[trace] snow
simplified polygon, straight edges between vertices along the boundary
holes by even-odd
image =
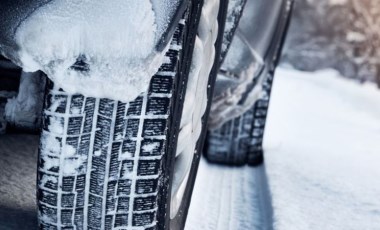
[[[43,98],[45,90],[45,78],[40,72],[28,73],[22,72],[20,81],[20,85],[19,89],[18,94],[8,99],[7,103],[5,107],[5,117],[8,122],[17,125],[17,126],[34,130],[38,129],[41,123],[41,113],[43,105]],[[1,90],[0,93],[1,96]]]
[[[380,225],[380,201],[378,197],[380,193],[380,163],[380,92],[375,85],[369,83],[362,85],[339,76],[335,70],[326,70],[313,73],[300,72],[295,70],[279,69],[276,73],[264,143],[265,155],[265,165],[258,168],[218,166],[201,161],[188,218],[186,230],[198,229],[202,230],[225,229],[254,229],[296,230],[300,229],[327,230],[354,230],[358,229],[377,230]]]
[[[373,84],[359,85],[341,78],[334,70],[316,72],[312,74],[287,70],[278,70],[275,82],[265,138],[266,164],[273,202],[275,229],[346,229],[378,229],[380,225],[380,201],[378,197],[380,193],[380,170],[379,166],[380,158],[380,92]]]
[[[13,60],[29,72],[41,70],[47,74],[57,86],[62,88],[70,94],[79,93],[89,96],[101,98],[108,98],[127,102],[133,100],[141,93],[147,90],[151,77],[155,74],[162,63],[166,50],[160,51],[155,50],[162,36],[168,27],[168,20],[175,10],[176,2],[171,5],[157,1],[143,0],[136,1],[130,0],[116,0],[111,4],[106,0],[78,1],[62,0],[64,1],[52,1],[36,10],[18,28],[16,32],[16,41],[19,48],[18,55],[7,55],[11,56],[17,56],[19,60]]]
[[[197,177],[186,225],[185,230],[255,230],[270,229],[271,215],[260,211],[265,209],[270,212],[266,203],[260,200],[269,201],[262,178],[265,178],[265,167],[254,168],[249,166],[239,167],[223,166],[207,163],[203,158],[200,163]]]

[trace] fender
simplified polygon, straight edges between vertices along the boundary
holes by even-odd
[[[18,50],[18,48],[14,38],[18,27],[24,21],[38,9],[49,3],[56,1],[57,0],[0,0],[0,8],[2,12],[0,15],[0,51],[5,56],[11,59],[13,57],[12,53]],[[151,0],[156,16],[156,20],[165,21],[167,25],[156,46],[157,51],[162,51],[170,41],[176,27],[187,6],[188,1],[182,0]],[[161,10],[163,9],[170,9],[168,10]]]

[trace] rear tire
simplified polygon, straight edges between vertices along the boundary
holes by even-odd
[[[278,64],[290,22],[293,5],[293,0],[286,0],[283,7],[274,37],[264,59],[265,67],[258,78],[262,78],[260,98],[255,102],[252,108],[240,116],[228,121],[219,128],[208,132],[206,139],[206,144],[204,150],[204,155],[209,162],[232,165],[241,165],[248,164],[252,166],[256,166],[262,164],[264,157],[263,142],[265,127],[269,105],[272,86],[274,78],[274,71]]]
[[[263,93],[261,98],[255,103],[253,107],[241,116],[227,122],[220,128],[208,132],[207,140],[207,144],[205,147],[206,158],[211,162],[223,164],[238,165],[243,165],[247,163],[253,166],[260,165],[263,161],[263,141],[265,125],[268,111],[270,94],[273,81],[273,72],[271,73],[267,73],[262,86]]]

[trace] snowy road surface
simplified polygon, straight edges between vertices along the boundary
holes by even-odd
[[[280,230],[356,230],[361,229],[376,230],[380,228],[380,92],[371,84],[361,86],[354,82],[338,77],[336,71],[321,71],[314,74],[280,69],[276,74],[265,139],[266,168],[233,168],[209,165],[205,161],[201,163],[187,225],[187,230],[197,229],[210,230],[228,229],[233,230],[275,229]],[[266,190],[265,172],[267,172],[271,201],[267,199],[260,200],[260,193]],[[273,208],[273,223],[268,223],[271,219],[271,204]]]
[[[37,167],[37,149],[38,137],[30,135],[1,135],[0,138],[0,230],[32,230],[37,229],[37,222],[35,198],[36,191],[35,186]]]
[[[265,166],[255,168],[251,167],[237,167],[221,166],[210,164],[202,159],[200,165],[192,202],[185,230],[239,230],[272,229],[272,217],[270,199],[266,182]]]
[[[329,230],[380,230],[380,92],[374,84],[360,85],[337,76],[335,71],[322,71],[312,74],[286,70],[277,71],[265,140],[266,158],[266,166],[272,197],[272,202],[274,211],[275,229],[280,230],[302,230],[306,229]]]
[[[265,140],[266,158],[265,166],[256,168],[219,166],[201,162],[186,230],[247,230],[266,229],[287,230],[309,229],[314,230],[380,230],[380,92],[371,85],[362,86],[338,77],[333,71],[323,71],[313,74],[287,70],[279,70],[277,74],[271,103]],[[23,135],[0,136],[0,230],[33,230],[36,224],[35,193],[36,152],[37,138],[33,136]]]

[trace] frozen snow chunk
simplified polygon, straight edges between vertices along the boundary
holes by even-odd
[[[18,54],[8,56],[16,56],[18,60],[14,60],[27,71],[32,71],[42,70],[53,80],[56,85],[69,93],[80,93],[86,96],[110,98],[127,102],[133,100],[141,93],[147,90],[151,78],[157,71],[163,61],[167,43],[164,48],[158,48],[158,44],[162,44],[162,38],[169,29],[171,20],[176,13],[181,1],[174,2],[153,0],[116,0],[111,2],[104,0],[81,1],[77,0],[65,0],[59,1],[55,0],[39,8],[28,17],[18,28],[16,32],[16,42],[19,47]]]

